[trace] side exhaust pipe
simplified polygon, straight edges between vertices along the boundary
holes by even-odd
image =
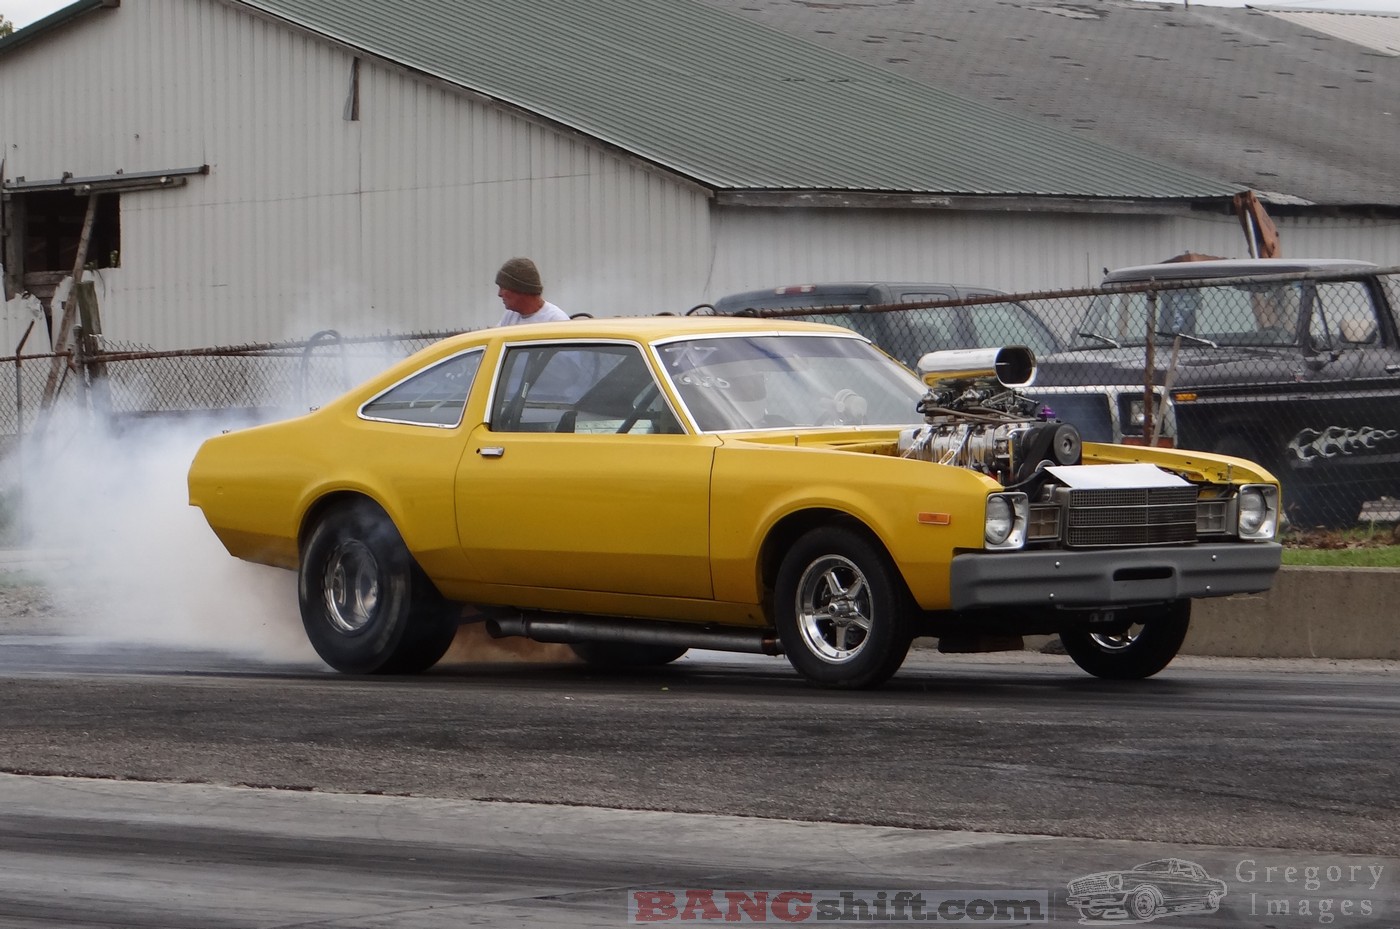
[[[690,647],[723,651],[773,655],[782,655],[782,647],[775,634],[764,630],[750,630],[651,620],[622,620],[606,617],[526,615],[487,618],[485,627],[492,638],[522,636],[542,643],[611,642]]]

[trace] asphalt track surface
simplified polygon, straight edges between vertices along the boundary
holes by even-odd
[[[1065,885],[1077,876],[1171,856],[1195,861],[1230,887],[1219,912],[1160,915],[1168,926],[1400,926],[1400,818],[1394,767],[1400,735],[1400,673],[1393,664],[1182,659],[1157,678],[1135,683],[1098,682],[1057,656],[944,656],[918,651],[888,687],[863,694],[809,688],[780,660],[701,654],[653,671],[608,676],[566,661],[451,663],[417,679],[340,677],[313,663],[268,664],[209,653],[107,647],[53,636],[10,635],[0,645],[0,926],[289,926],[626,925],[630,888],[906,888],[990,893],[1029,888],[1047,894],[1053,924],[1075,924]]]

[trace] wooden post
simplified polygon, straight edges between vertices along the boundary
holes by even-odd
[[[86,381],[94,410],[105,416],[110,415],[110,390],[105,362],[101,360],[98,337],[101,333],[101,324],[95,284],[91,281],[82,281],[75,285],[79,312],[80,334],[75,343],[76,360],[86,374]]]
[[[53,343],[55,356],[52,360],[49,374],[41,400],[41,412],[51,409],[57,395],[59,379],[66,362],[61,354],[66,348],[73,330],[78,288],[87,262],[87,255],[98,204],[98,194],[89,194],[84,221],[78,244],[72,276],[72,284],[64,303],[59,332]]]

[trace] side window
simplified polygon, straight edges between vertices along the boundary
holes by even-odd
[[[999,347],[1009,345],[1023,345],[1031,349],[1039,358],[1056,350],[1055,342],[1045,326],[1024,305],[1012,303],[983,304],[966,307],[978,347]]]
[[[491,417],[492,428],[499,432],[623,433],[678,433],[682,430],[636,346],[627,345],[556,345],[524,347],[507,351]]]
[[[956,308],[922,308],[880,314],[881,321],[888,329],[888,335],[882,340],[881,347],[912,368],[924,354],[935,351],[965,347],[958,335]]]
[[[364,404],[359,411],[363,418],[380,421],[443,427],[454,427],[460,424],[466,401],[483,355],[480,349],[444,360],[402,381]]]
[[[1281,345],[1297,343],[1301,297],[1301,290],[1296,282],[1265,283],[1203,288],[1201,292],[1202,301],[1197,321],[1197,334],[1223,344],[1244,345]]]
[[[1362,282],[1352,281],[1319,282],[1316,287],[1310,324],[1310,334],[1316,346],[1336,346],[1374,343],[1378,334],[1378,323],[1369,291]]]
[[[955,299],[955,294],[945,291],[904,291],[899,294],[897,302],[902,303],[918,303],[948,301]]]

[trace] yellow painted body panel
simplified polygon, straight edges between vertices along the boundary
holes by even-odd
[[[414,557],[447,597],[472,602],[552,610],[763,626],[760,553],[773,530],[797,514],[817,510],[842,514],[863,524],[889,551],[917,602],[927,610],[949,607],[949,565],[956,552],[982,549],[984,499],[1000,485],[971,471],[896,456],[897,430],[853,428],[715,435],[633,435],[494,433],[484,424],[495,370],[507,344],[579,337],[641,344],[669,336],[719,333],[845,330],[779,320],[661,318],[573,321],[472,332],[434,344],[307,416],[211,438],[199,451],[189,471],[190,497],[233,556],[295,570],[299,539],[315,507],[340,493],[373,499],[389,515]],[[460,425],[448,428],[364,420],[357,412],[366,401],[437,360],[477,347],[485,352]],[[1258,465],[1217,455],[1161,449],[1085,444],[1085,463],[1150,462],[1197,481],[1233,483],[1273,481]]]
[[[1213,453],[1142,446],[1131,446],[1085,442],[1082,447],[1083,463],[1091,464],[1149,463],[1171,470],[1189,480],[1228,484],[1257,483],[1278,483],[1277,479],[1259,464],[1243,459]]]
[[[717,598],[752,602],[760,593],[756,566],[758,553],[770,530],[783,519],[806,510],[831,510],[851,516],[873,531],[893,557],[917,602],[926,609],[946,608],[949,598],[948,565],[956,549],[982,548],[984,498],[1001,487],[992,479],[967,470],[887,455],[759,440],[729,439],[716,455],[713,509],[713,568]],[[947,525],[921,524],[917,517],[922,511],[949,514]]]
[[[709,561],[709,486],[715,437],[679,435],[560,435],[531,433],[494,433],[482,425],[473,434],[457,480],[456,500],[462,544],[482,583],[508,577],[514,585],[702,599],[712,597]],[[478,451],[484,447],[500,448],[500,457],[483,457]]]

